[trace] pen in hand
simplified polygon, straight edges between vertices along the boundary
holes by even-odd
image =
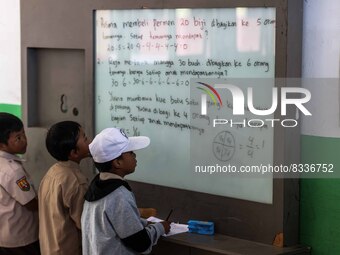
[[[171,209],[168,215],[165,220],[165,221],[169,221],[169,219],[173,211],[173,209]]]
[[[165,220],[166,221],[161,222],[164,228],[166,234],[168,234],[170,230],[171,226],[170,227],[170,222],[168,221],[173,211],[173,209],[171,209],[168,215]]]

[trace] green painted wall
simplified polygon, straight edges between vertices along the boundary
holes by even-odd
[[[21,107],[20,105],[6,104],[1,104],[0,102],[0,112],[6,112],[11,113],[15,115],[20,118],[21,118]]]
[[[340,179],[302,179],[300,187],[300,242],[312,247],[312,255],[340,255]],[[340,138],[329,138],[309,136],[302,136],[301,153],[301,161],[304,163],[334,163],[334,171],[340,171]]]

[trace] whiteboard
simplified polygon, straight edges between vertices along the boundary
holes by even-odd
[[[275,24],[276,12],[275,8],[229,8],[215,9],[167,9],[117,10],[96,10],[95,15],[95,127],[97,133],[107,127],[122,127],[129,136],[144,135],[151,137],[151,145],[146,149],[137,152],[138,165],[135,172],[127,177],[131,180],[265,203],[272,203],[273,180],[271,175],[255,178],[244,175],[220,173],[216,174],[194,172],[197,166],[228,165],[237,167],[273,163],[273,128],[227,127],[212,128],[211,123],[207,118],[214,116],[233,117],[227,102],[232,102],[231,95],[224,93],[222,99],[226,106],[222,107],[209,101],[208,113],[205,117],[200,114],[200,82],[212,83],[216,79],[228,80],[232,78],[244,81],[239,86],[245,92],[252,80],[275,78]],[[275,84],[268,82],[258,86],[254,98],[254,106],[266,108],[271,104],[271,89]],[[217,139],[229,141],[229,157],[218,156]]]

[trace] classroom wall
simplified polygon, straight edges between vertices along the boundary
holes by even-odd
[[[313,118],[303,119],[301,143],[301,159],[303,163],[332,163],[339,168],[340,164],[339,150],[340,146],[339,101],[339,88],[340,28],[340,0],[309,0],[304,2],[303,64],[303,77],[329,79],[338,79],[333,85],[321,86],[312,86],[308,84],[303,85],[312,91],[312,100]],[[340,179],[302,179],[300,189],[300,242],[311,246],[313,255],[328,255],[340,254],[340,244],[339,240],[340,232]]]
[[[0,73],[0,111],[10,112],[19,116],[21,115],[21,110],[20,106],[21,102],[21,83],[20,52],[20,0],[0,0]]]

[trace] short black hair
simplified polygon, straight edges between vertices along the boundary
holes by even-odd
[[[0,112],[0,143],[6,144],[7,145],[9,137],[12,132],[19,132],[22,128],[23,130],[23,124],[21,120],[19,118],[12,114],[3,112]]]
[[[72,121],[63,121],[55,124],[50,128],[47,134],[46,139],[46,147],[48,151],[53,157],[59,161],[68,161],[70,153],[73,149],[76,149],[76,145],[78,140],[81,126],[79,123]]]

